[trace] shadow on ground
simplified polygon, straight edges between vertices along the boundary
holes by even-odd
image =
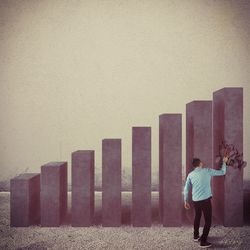
[[[132,193],[130,192],[122,192],[122,217],[121,222],[122,220],[122,225],[131,225],[131,205]],[[102,193],[100,192],[96,192],[95,195],[95,203],[94,225],[101,225],[102,223],[102,205],[101,207]],[[153,192],[152,195],[152,203],[151,208],[152,220],[152,224],[159,224],[159,220],[158,201],[158,192]],[[71,193],[69,193],[68,196],[68,212],[63,222],[63,225],[70,225],[71,219],[71,211],[70,213],[71,204],[70,199],[71,201]]]

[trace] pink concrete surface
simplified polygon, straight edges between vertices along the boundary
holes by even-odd
[[[186,177],[193,169],[192,162],[193,158],[200,158],[204,162],[205,166],[211,168],[213,167],[212,152],[212,101],[208,100],[196,100],[186,104]],[[194,209],[191,202],[191,210],[183,210],[184,221],[192,224],[194,215]],[[192,201],[191,192],[189,194],[189,201]],[[204,224],[203,217],[202,218],[201,224]]]
[[[160,219],[164,227],[165,226],[181,226],[182,222],[182,164],[182,114],[163,114],[159,116],[159,187],[160,185],[159,194],[159,203]]]
[[[239,152],[243,152],[243,88],[223,88],[213,93],[213,150],[214,168],[221,168],[216,163],[215,159],[219,152],[219,147],[223,140],[224,141],[229,144],[233,144]],[[214,196],[213,203],[214,212],[217,219],[219,221],[225,226],[243,226],[243,168],[239,169],[239,168],[228,167],[226,175],[213,180],[213,192]]]
[[[95,164],[94,155],[94,150],[79,150],[72,153],[72,175],[71,173],[72,181],[72,197],[71,218],[71,222],[72,226],[90,226],[93,224],[94,212],[94,168],[94,162]]]
[[[50,162],[41,166],[41,226],[46,227],[56,227],[61,225],[66,215],[67,211],[67,162]]]
[[[32,225],[39,224],[40,220],[40,174],[36,173],[25,173],[27,174],[22,174],[10,180],[10,226],[19,227],[26,227]]]
[[[192,158],[200,158],[204,163],[208,167],[213,167],[212,154],[212,101],[192,101],[186,105],[186,177],[189,172],[193,170],[192,163]]]
[[[131,219],[133,226],[143,226],[148,227],[152,225],[151,218],[151,127],[133,127],[132,130],[132,214]]]
[[[121,226],[122,213],[121,200],[121,139],[103,139],[102,142],[102,225],[105,227],[114,227]]]

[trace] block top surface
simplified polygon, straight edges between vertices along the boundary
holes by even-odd
[[[132,129],[141,129],[150,130],[151,128],[151,126],[132,126]]]
[[[121,138],[106,138],[101,140],[104,142],[105,141],[121,141]]]
[[[65,165],[66,164],[68,163],[65,161],[62,162],[50,162],[43,165],[41,166],[44,167],[61,167]]]
[[[194,105],[205,104],[212,104],[212,100],[194,100],[186,104],[186,106]]]
[[[72,154],[81,153],[93,154],[94,152],[94,150],[77,150],[73,152],[72,153]]]
[[[217,93],[221,92],[234,91],[243,91],[243,87],[224,87],[226,88],[222,88],[213,92],[214,94]]]
[[[159,115],[160,119],[162,117],[173,117],[178,116],[176,117],[181,116],[183,115],[180,113],[164,113]]]
[[[20,180],[28,180],[33,178],[37,176],[40,176],[40,173],[23,173],[25,174],[21,174],[11,179]]]

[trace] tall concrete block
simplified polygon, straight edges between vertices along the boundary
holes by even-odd
[[[40,220],[40,174],[36,173],[25,173],[27,174],[22,174],[10,180],[10,226],[21,227],[26,227],[30,225],[39,224]]]
[[[159,116],[159,188],[159,211],[161,223],[165,226],[180,226],[182,223],[182,158],[182,114],[163,114]]]
[[[192,101],[186,105],[186,177],[193,169],[192,164],[192,160],[194,157],[199,158],[204,162],[206,166],[211,168],[213,167],[212,152],[212,101]]]
[[[72,226],[90,226],[93,224],[94,212],[94,150],[79,150],[72,153],[72,199],[71,218],[71,222]]]
[[[219,152],[219,146],[223,140],[228,144],[232,144],[237,148],[239,152],[243,152],[243,88],[223,88],[213,93],[213,151],[214,167],[219,168],[220,166],[216,165],[215,159]],[[224,226],[243,226],[243,169],[235,169],[232,167],[228,167],[226,176],[214,178],[213,183],[213,192],[214,196],[213,203],[214,213],[218,221],[224,224]]]
[[[204,162],[205,166],[211,168],[213,167],[212,152],[212,101],[204,101],[193,101],[187,104],[186,105],[186,176],[193,170],[192,161],[193,158],[200,158]],[[186,209],[184,212],[185,218],[187,223],[193,224],[194,210],[192,206],[191,209],[187,211]],[[192,201],[192,196],[190,191],[189,196],[189,200]],[[202,218],[201,225],[204,221],[202,216]]]
[[[132,212],[131,217],[133,226],[141,227],[140,226],[148,227],[152,225],[151,216],[151,127],[133,127],[132,130]]]
[[[121,139],[103,139],[102,142],[102,225],[105,227],[111,227],[109,226],[115,227],[121,225],[121,169]]]
[[[58,226],[61,224],[67,212],[67,162],[50,162],[41,166],[41,226],[53,227]]]

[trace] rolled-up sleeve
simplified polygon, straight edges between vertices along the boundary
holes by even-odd
[[[186,180],[184,188],[184,193],[183,191],[184,195],[184,201],[187,201],[188,199],[188,194],[190,189],[191,183],[191,181],[189,175],[188,175]]]

